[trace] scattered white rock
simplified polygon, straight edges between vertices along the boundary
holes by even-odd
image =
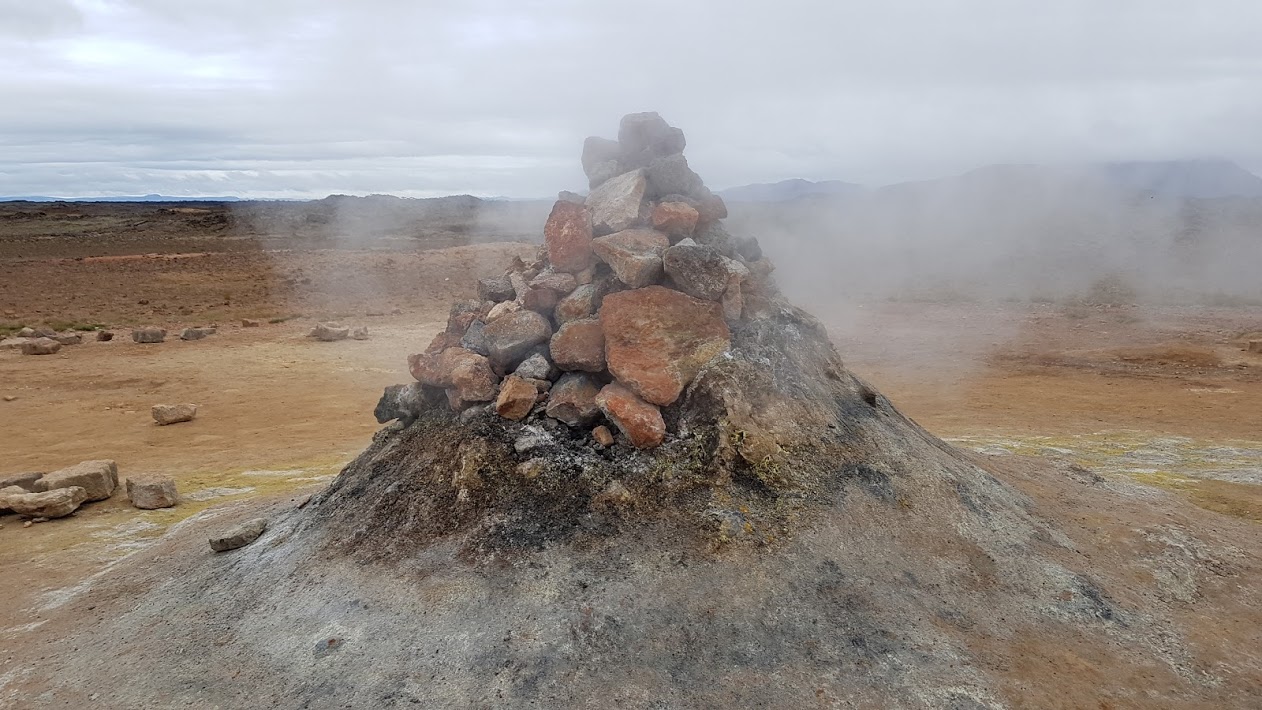
[[[315,327],[309,333],[310,336],[324,342],[329,342],[343,340],[350,336],[351,329],[347,326],[343,326],[336,323],[317,323]]]
[[[43,518],[47,519],[63,517],[72,514],[86,499],[86,492],[82,487],[73,486],[44,492],[7,495],[4,500],[5,504],[17,514],[36,519]]]

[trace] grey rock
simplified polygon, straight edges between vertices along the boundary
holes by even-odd
[[[164,476],[152,476],[130,477],[125,481],[125,488],[128,498],[134,507],[147,510],[173,507],[179,503],[179,497],[174,477]]]
[[[150,326],[141,328],[133,329],[132,334],[132,338],[135,343],[143,343],[147,344],[160,343],[164,342],[167,332],[165,329]]]
[[[559,294],[567,294],[573,291],[577,285],[577,281],[574,275],[569,273],[548,271],[544,271],[530,281],[530,286],[536,288],[545,288],[553,291]]]
[[[546,410],[547,415],[572,427],[586,426],[595,420],[601,411],[595,401],[603,385],[593,374],[574,372],[564,374],[551,389]]]
[[[477,291],[480,301],[491,301],[496,303],[513,300],[516,296],[513,285],[507,276],[499,276],[490,278],[480,279],[477,284]]]
[[[38,337],[34,328],[28,327],[22,327],[15,335],[16,337],[21,338],[33,338]]]
[[[489,358],[494,366],[503,371],[515,366],[528,356],[532,348],[549,340],[552,334],[552,327],[547,318],[533,311],[524,310],[504,315],[487,324],[483,331]]]
[[[13,494],[5,497],[3,505],[20,515],[31,518],[57,518],[71,515],[86,499],[86,492],[82,487],[72,486],[35,493]]]
[[[524,379],[537,380],[552,380],[559,371],[553,365],[547,357],[539,353],[535,353],[523,361],[515,370],[514,374]]]
[[[644,171],[636,170],[614,177],[593,190],[586,200],[586,205],[591,214],[594,233],[599,234],[608,234],[626,229],[636,224],[641,219],[641,210],[647,184]]]
[[[34,485],[36,481],[42,477],[44,473],[38,472],[22,472],[24,473],[8,474],[0,477],[0,488],[5,488],[13,486],[17,486],[22,488],[29,492],[38,492]]]
[[[697,244],[690,239],[686,239],[664,251],[662,260],[665,272],[672,280],[677,289],[693,297],[705,300],[716,301],[722,297],[727,288],[731,274],[723,256],[715,248]]]
[[[639,288],[656,282],[662,276],[662,253],[671,244],[666,235],[651,229],[638,228],[625,230],[593,240],[592,247],[596,256],[609,265],[619,281],[632,288]]]
[[[351,338],[355,340],[361,341],[369,339],[369,329],[365,326],[360,326],[352,329],[351,334]]]
[[[23,342],[20,347],[23,355],[48,355],[57,353],[62,348],[62,344],[55,340],[48,338],[40,337]]]
[[[600,163],[594,167],[589,178],[589,188],[594,189],[604,184],[615,177],[626,172],[620,162],[613,160]]]
[[[420,383],[415,383],[387,386],[374,411],[375,420],[381,424],[397,419],[408,425],[433,404]]]
[[[312,337],[323,342],[332,342],[347,339],[350,335],[350,328],[336,323],[317,323],[309,333],[309,337]]]
[[[459,346],[483,356],[488,356],[488,351],[484,330],[486,326],[485,322],[481,320],[475,320],[469,326],[460,342]]]
[[[733,248],[740,257],[746,261],[756,261],[762,258],[763,254],[761,247],[756,237],[751,236],[734,238],[732,241]]]
[[[597,312],[603,295],[602,290],[598,285],[591,283],[579,286],[559,301],[554,310],[555,319],[559,324],[592,316]]]
[[[80,333],[72,332],[66,332],[62,333],[56,333],[48,337],[63,345],[76,345],[82,343],[82,336]]]
[[[675,154],[654,159],[645,169],[646,181],[646,196],[650,199],[659,199],[664,196],[676,193],[691,196],[702,194],[704,183],[698,175],[691,170],[685,157],[681,154]]]
[[[203,339],[214,332],[213,330],[206,328],[186,328],[181,331],[180,336],[180,340],[190,341]]]
[[[618,144],[621,149],[621,162],[628,168],[643,167],[659,157],[682,153],[687,143],[682,129],[670,126],[657,112],[629,113],[621,119],[618,135]]]
[[[180,404],[164,404],[152,405],[151,414],[156,423],[161,426],[191,421],[195,418],[198,409],[197,405],[189,403]]]
[[[115,335],[112,331],[106,330],[101,330],[96,332],[96,340],[99,342],[107,342],[112,341]]]
[[[558,194],[558,200],[572,203],[580,205],[585,205],[586,197],[580,194],[569,191],[560,191]]]
[[[45,474],[32,485],[37,491],[44,492],[73,487],[80,487],[84,492],[86,501],[96,501],[108,499],[113,493],[118,484],[117,464],[111,460],[91,460]]]
[[[581,160],[582,167],[586,176],[591,179],[598,166],[607,163],[617,163],[621,154],[621,147],[618,141],[593,136],[587,138],[584,142]]]
[[[243,547],[255,541],[266,530],[268,522],[263,518],[257,518],[245,522],[226,531],[220,535],[209,539],[210,548],[216,552],[224,552]]]

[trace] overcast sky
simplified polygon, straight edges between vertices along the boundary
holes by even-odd
[[[147,194],[294,197],[380,192],[418,196],[453,194],[542,196],[586,186],[577,160],[585,134],[614,135],[620,115],[654,109],[687,133],[691,165],[714,187],[799,177],[879,184],[948,174],[990,163],[1225,157],[1262,173],[1262,0],[728,0],[724,2],[559,0],[0,0],[0,194],[73,195]]]

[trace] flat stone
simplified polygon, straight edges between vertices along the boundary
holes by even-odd
[[[16,349],[20,350],[25,343],[29,342],[29,338],[13,337],[0,339],[0,350],[9,349]]]
[[[547,415],[572,427],[587,426],[599,415],[599,409],[595,402],[601,388],[601,383],[592,374],[572,372],[563,375],[551,389],[545,411]]]
[[[62,347],[61,343],[50,338],[41,337],[24,341],[20,346],[21,353],[24,355],[48,355],[57,353]]]
[[[686,239],[664,251],[662,259],[665,272],[670,276],[676,288],[696,298],[714,301],[721,299],[727,288],[729,279],[732,275],[725,258],[713,247],[697,244],[690,239]]]
[[[651,229],[638,228],[625,230],[593,240],[593,250],[600,259],[609,265],[618,280],[632,288],[638,288],[655,283],[663,274],[662,255],[670,243],[665,234]]]
[[[40,472],[22,472],[24,473],[9,474],[0,476],[0,488],[5,488],[15,486],[21,487],[29,492],[38,492],[34,485],[37,480],[44,475]]]
[[[697,210],[685,202],[661,202],[655,206],[650,218],[650,223],[654,228],[673,238],[683,238],[691,235],[697,226],[699,215]]]
[[[86,499],[86,491],[78,485],[35,493],[13,494],[5,497],[3,504],[17,514],[30,518],[59,518],[72,514]]]
[[[531,381],[510,374],[504,380],[500,387],[499,394],[496,400],[496,411],[500,416],[510,420],[519,421],[527,416],[537,401],[538,389]]]
[[[551,338],[549,349],[554,364],[561,370],[595,372],[602,372],[605,368],[605,337],[599,320],[594,318],[564,322]]]
[[[255,319],[243,319],[241,322],[241,326],[244,328],[254,328],[262,326],[262,321]]]
[[[508,314],[489,322],[484,330],[488,351],[488,356],[495,367],[502,372],[514,367],[527,357],[534,347],[548,341],[552,334],[552,327],[547,318],[533,311],[525,310]]]
[[[76,345],[82,343],[82,336],[80,333],[68,332],[63,333],[56,333],[48,337],[63,345]]]
[[[187,402],[178,404],[162,404],[152,405],[151,414],[157,425],[163,426],[191,421],[196,417],[198,406]]]
[[[141,509],[156,509],[173,507],[178,504],[179,498],[175,481],[171,476],[154,475],[148,476],[129,477],[125,482],[125,488],[128,498],[134,507]]]
[[[666,430],[664,421],[658,408],[642,399],[629,389],[617,383],[611,383],[602,388],[595,401],[603,414],[626,436],[633,446],[644,449],[659,446],[663,441]]]
[[[131,335],[133,342],[149,344],[164,342],[167,332],[165,329],[151,326],[133,329]]]
[[[310,332],[309,336],[323,342],[331,342],[343,340],[348,338],[350,334],[350,328],[336,323],[317,323]]]
[[[730,348],[730,332],[722,317],[721,304],[697,299],[680,292],[659,286],[613,293],[605,297],[599,315],[606,341],[606,359],[609,370],[619,382],[650,403],[667,406],[674,402],[705,364]]]
[[[259,538],[266,529],[268,524],[265,518],[257,518],[245,522],[209,539],[210,548],[216,552],[224,552],[246,546]]]
[[[544,235],[548,258],[552,268],[559,272],[576,272],[587,268],[591,262],[591,243],[593,236],[592,218],[587,208],[573,202],[561,200],[556,202],[544,227]]]
[[[360,326],[358,327],[354,327],[351,332],[351,338],[358,341],[363,341],[370,338],[369,329],[365,326]]]
[[[108,499],[113,493],[118,484],[117,464],[111,460],[90,460],[45,474],[32,485],[39,492],[75,487],[83,489],[86,501],[96,501]]]
[[[591,215],[593,229],[595,234],[608,234],[627,229],[635,225],[639,220],[647,182],[643,170],[635,170],[612,178],[592,190],[586,201],[586,205]]]
[[[180,339],[186,341],[199,340],[204,338],[213,333],[210,329],[202,328],[186,328],[181,331]]]
[[[480,301],[489,301],[497,303],[514,299],[515,295],[511,281],[505,276],[480,279],[477,283],[477,293]]]

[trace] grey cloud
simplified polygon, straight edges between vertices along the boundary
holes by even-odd
[[[989,163],[1222,156],[1262,169],[1262,148],[1254,136],[1262,120],[1262,4],[1232,0],[1105,0],[1044,3],[985,0],[857,2],[685,3],[645,0],[633,6],[574,1],[449,3],[203,0],[175,3],[151,0],[76,5],[3,1],[16,8],[50,8],[13,14],[31,30],[18,41],[12,28],[0,40],[0,151],[1,192],[91,194],[150,179],[143,192],[209,189],[242,194],[364,192],[544,195],[583,184],[576,157],[585,134],[611,134],[623,112],[656,109],[687,132],[693,165],[715,186],[802,176],[878,183],[950,173]]]

